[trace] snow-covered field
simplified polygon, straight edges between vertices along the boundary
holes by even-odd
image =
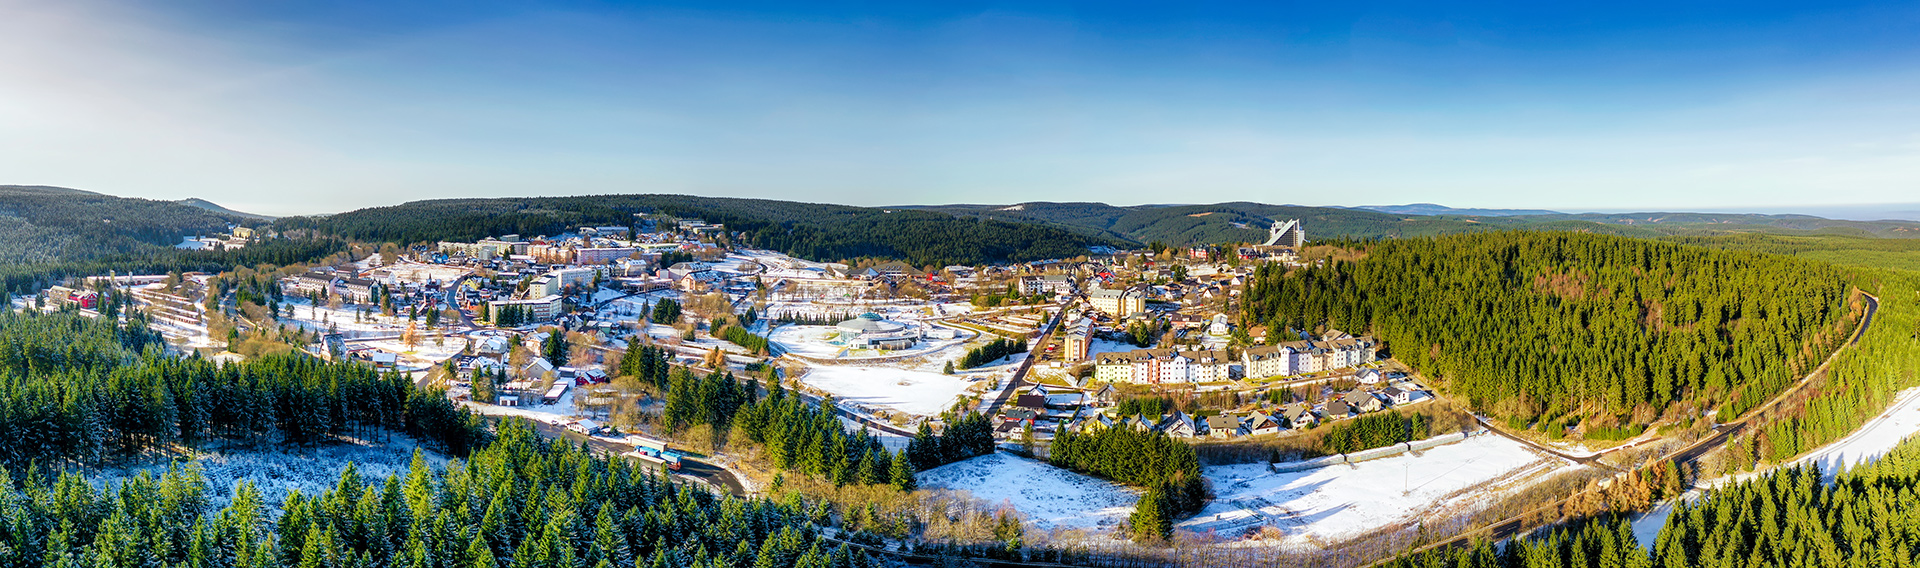
[[[355,465],[362,479],[375,486],[389,476],[404,476],[409,469],[414,451],[418,447],[427,462],[437,473],[449,462],[447,457],[420,447],[416,440],[394,433],[387,441],[325,445],[309,449],[242,449],[202,451],[194,462],[200,466],[207,483],[208,495],[216,507],[224,507],[238,482],[247,481],[255,485],[269,505],[276,506],[294,489],[311,496],[333,488],[349,462]],[[168,470],[167,463],[139,467],[106,469],[92,476],[94,482],[115,482],[138,475],[142,471],[150,472],[157,478]]]
[[[1121,352],[1127,352],[1142,348],[1131,343],[1104,339],[1095,339],[1089,345],[1089,358],[1102,353]]]
[[[658,290],[628,297],[620,293],[601,289],[595,296],[595,302],[606,302],[596,313],[596,319],[603,321],[629,322],[638,320],[650,307],[662,299],[682,300],[682,294],[673,290]]]
[[[815,366],[799,379],[806,384],[833,393],[838,400],[863,405],[887,407],[915,415],[932,415],[948,409],[973,382],[962,377],[945,375],[937,372],[916,371],[881,367]]]
[[[922,472],[918,476],[920,488],[968,491],[975,498],[989,503],[1009,505],[1018,511],[1035,527],[1043,530],[1058,527],[1091,529],[1116,526],[1130,514],[1138,493],[1121,485],[1058,468],[1042,462],[1005,453],[996,453],[946,465]]]
[[[1177,529],[1234,537],[1249,529],[1265,524],[1281,529],[1292,543],[1318,544],[1350,537],[1405,521],[1411,521],[1428,512],[1467,504],[1496,496],[1502,489],[1483,490],[1478,486],[1519,473],[1533,473],[1566,465],[1560,459],[1542,457],[1519,443],[1494,435],[1481,435],[1462,442],[1427,450],[1417,457],[1410,454],[1340,466],[1285,473],[1271,473],[1263,463],[1204,467],[1203,475],[1210,480],[1216,497],[1198,514],[1178,524]]]
[[[912,440],[908,437],[871,429],[861,423],[845,416],[838,416],[838,421],[850,432],[858,432],[864,429],[874,438],[880,442],[883,448],[892,452],[904,451]]]
[[[1886,454],[1902,441],[1920,431],[1920,388],[1905,390],[1898,394],[1888,410],[1865,425],[1862,429],[1847,437],[1826,446],[1796,461],[1797,464],[1817,464],[1829,479],[1840,470],[1871,462]]]
[[[894,358],[930,354],[954,345],[964,344],[968,339],[933,340],[929,339],[919,341],[910,349],[881,351],[864,349],[849,351],[845,346],[832,343],[839,332],[838,328],[831,326],[789,325],[774,330],[768,338],[788,351],[797,355],[816,358],[842,358],[881,357]],[[970,332],[964,332],[967,339],[975,336]]]
[[[380,314],[378,309],[366,306],[346,305],[336,310],[323,305],[316,306],[306,299],[287,296],[288,315],[283,321],[296,324],[305,329],[324,332],[330,329],[337,329],[347,338],[393,334],[399,334],[405,329],[406,319],[403,314],[398,317],[387,317]],[[356,321],[356,315],[365,307],[368,313],[361,317],[361,321]]]
[[[540,395],[524,396],[521,406],[501,406],[471,402],[467,403],[468,408],[478,414],[493,416],[516,416],[552,424],[563,424],[571,422],[579,418],[581,414],[574,408],[573,399],[580,389],[576,387],[568,389],[556,403],[551,405],[541,404]]]

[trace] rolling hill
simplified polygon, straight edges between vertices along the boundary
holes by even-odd
[[[1798,235],[1821,234],[1905,238],[1920,237],[1920,222],[1836,220],[1804,215],[1681,213],[1572,214],[1531,210],[1460,210],[1429,204],[1365,208],[1315,207],[1237,202],[1202,205],[1160,205],[1114,206],[1101,203],[1034,202],[1009,205],[964,204],[909,207],[980,218],[1045,224],[1091,236],[1128,240],[1137,243],[1159,242],[1176,245],[1264,241],[1268,219],[1302,219],[1310,238],[1378,239],[1442,235],[1497,230],[1564,230],[1649,238],[1667,236],[1706,236],[1751,233]],[[1471,211],[1485,211],[1485,215],[1454,214]]]
[[[244,222],[244,218],[174,202],[119,197],[68,188],[41,186],[0,186],[0,244],[0,263],[29,263],[89,260],[105,256],[169,247],[183,236],[224,231],[230,223]]]
[[[264,221],[270,221],[276,218],[271,216],[248,213],[233,210],[204,199],[196,198],[189,198],[174,202],[181,204],[204,209],[215,213],[248,219]]]
[[[564,197],[423,200],[389,207],[363,209],[321,217],[289,217],[276,220],[276,228],[362,240],[416,243],[450,240],[468,241],[507,234],[553,235],[584,225],[627,225],[638,214],[657,214],[724,224],[730,231],[744,232],[750,244],[815,260],[836,260],[866,257],[900,258],[918,266],[1018,261],[1079,256],[1095,245],[1128,246],[1128,241],[1087,231],[1077,231],[1016,220],[997,220],[902,208],[871,208],[771,200],[641,194]]]

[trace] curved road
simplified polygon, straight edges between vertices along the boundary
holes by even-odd
[[[748,494],[746,488],[733,473],[716,465],[686,457],[682,462],[682,469],[672,475],[692,477],[712,487],[737,496],[744,496]],[[539,433],[550,438],[585,444],[593,451],[611,457],[617,457],[634,449],[631,445],[598,438],[588,437],[552,424],[532,420],[528,420]]]

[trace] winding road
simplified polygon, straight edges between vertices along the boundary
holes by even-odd
[[[731,472],[717,465],[691,458],[683,458],[681,470],[674,474],[697,479],[709,486],[737,496],[746,496],[748,493],[743,483]],[[528,420],[540,434],[547,437],[577,443],[584,443],[594,452],[611,457],[618,457],[622,454],[633,451],[634,446],[600,438],[588,437],[553,424],[532,420]]]

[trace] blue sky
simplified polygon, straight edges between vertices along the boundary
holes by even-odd
[[[990,3],[648,4],[609,2],[301,2],[222,0],[151,2],[0,0],[0,183],[43,184],[162,199],[197,197],[268,214],[327,212],[439,197],[665,192],[863,204],[1100,201],[1118,204],[1238,201],[1335,205],[1435,202],[1455,206],[1575,210],[1785,208],[1920,200],[1920,4],[1616,3],[1586,7],[1546,3]]]

